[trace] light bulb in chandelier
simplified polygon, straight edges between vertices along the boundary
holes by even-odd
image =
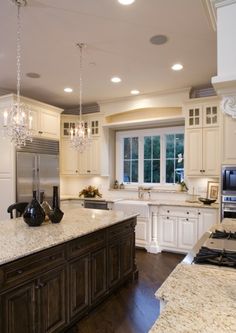
[[[20,94],[21,74],[21,62],[20,64],[21,56],[21,28],[20,11],[21,7],[27,4],[26,0],[13,0],[17,7],[17,69],[17,92],[16,101],[13,102],[8,109],[4,110],[3,115],[3,124],[4,136],[9,136],[14,144],[18,147],[25,146],[27,141],[32,141],[32,124],[33,118],[31,112],[26,104],[21,102]]]
[[[80,53],[80,97],[79,114],[79,118],[73,129],[72,127],[70,131],[71,137],[71,147],[75,149],[81,153],[89,146],[92,140],[91,139],[91,131],[87,123],[82,120],[82,90],[83,86],[82,83],[82,79],[83,61],[82,63],[83,57],[83,49],[86,45],[83,43],[79,43],[78,42],[77,47],[79,47]]]

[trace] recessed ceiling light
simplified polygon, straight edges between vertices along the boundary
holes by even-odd
[[[130,93],[133,95],[136,95],[140,94],[140,91],[135,89],[133,91],[132,89]]]
[[[117,77],[112,77],[111,80],[111,82],[116,83],[120,83],[122,81],[121,78]]]
[[[183,69],[183,65],[181,64],[174,64],[171,68],[173,69],[171,70],[178,71]]]
[[[73,92],[73,89],[69,87],[65,88],[64,87],[64,92],[69,93]]]
[[[156,45],[160,45],[165,44],[168,40],[167,36],[165,35],[154,35],[154,36],[150,38],[150,43]]]
[[[130,5],[136,1],[134,0],[118,0],[119,3],[123,5]]]
[[[40,78],[40,74],[33,72],[28,72],[30,73],[26,73],[26,76],[30,78],[34,78],[35,79]]]

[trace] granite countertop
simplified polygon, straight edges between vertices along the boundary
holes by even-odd
[[[175,269],[157,291],[155,295],[166,304],[164,309],[151,329],[148,333],[219,333],[236,332],[236,269],[230,268],[207,265],[192,265],[181,262]],[[211,227],[212,231],[216,229],[230,231],[236,231],[236,219],[224,219],[222,222]]]
[[[137,214],[127,213],[119,211],[113,211],[79,208],[71,207],[63,211],[65,212],[61,223],[57,224],[53,224],[50,222],[44,222],[40,227],[30,227],[20,218],[0,221],[0,227],[1,231],[0,236],[0,265],[20,258],[25,256],[79,237],[120,222],[129,218],[137,216]]]
[[[152,333],[217,333],[236,332],[236,273],[234,269],[229,269],[217,268],[214,266],[208,266],[179,264],[156,293],[156,296],[166,302],[166,306],[158,319],[149,332]]]
[[[121,198],[114,199],[113,197],[113,199],[105,197],[86,198],[77,196],[75,195],[62,195],[61,194],[60,201],[73,200],[77,200],[81,201],[88,200],[105,201],[108,202],[113,203],[117,201],[122,200]]]

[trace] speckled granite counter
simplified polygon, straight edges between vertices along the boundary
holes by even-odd
[[[164,309],[151,329],[149,333],[230,333],[236,332],[236,270],[232,268],[228,268],[208,265],[192,265],[180,263],[154,295],[158,298],[166,303]],[[216,229],[230,231],[236,231],[236,220],[228,219],[224,219],[223,223],[212,226],[212,230]]]
[[[45,222],[39,227],[30,227],[24,222],[22,218],[0,221],[0,265],[39,251],[62,243],[78,237],[115,224],[132,217],[137,216],[137,214],[127,214],[117,211],[93,210],[89,209],[72,207],[69,209],[64,211],[64,216],[60,224],[53,224],[50,222]]]
[[[236,272],[232,269],[228,269],[216,268],[212,266],[206,266],[179,264],[157,292],[155,296],[166,301],[167,303],[159,318],[150,331],[150,333],[217,333],[236,332]]]

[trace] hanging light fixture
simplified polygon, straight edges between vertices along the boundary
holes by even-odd
[[[17,60],[16,64],[17,70],[17,94],[16,101],[13,102],[8,109],[4,110],[3,119],[4,134],[10,137],[12,142],[18,147],[25,146],[27,141],[32,141],[32,123],[33,119],[30,111],[27,105],[21,102],[20,97],[21,71],[21,26],[20,11],[21,7],[26,6],[27,2],[26,0],[11,0],[16,4],[17,8],[17,54],[16,58]]]
[[[71,136],[71,143],[72,147],[81,153],[86,149],[91,142],[91,136],[90,138],[91,131],[87,123],[82,120],[82,87],[83,89],[82,80],[83,60],[83,50],[86,45],[83,43],[78,43],[77,46],[79,47],[80,53],[80,90],[79,117],[79,121],[75,124],[75,128],[71,128],[70,132]]]

